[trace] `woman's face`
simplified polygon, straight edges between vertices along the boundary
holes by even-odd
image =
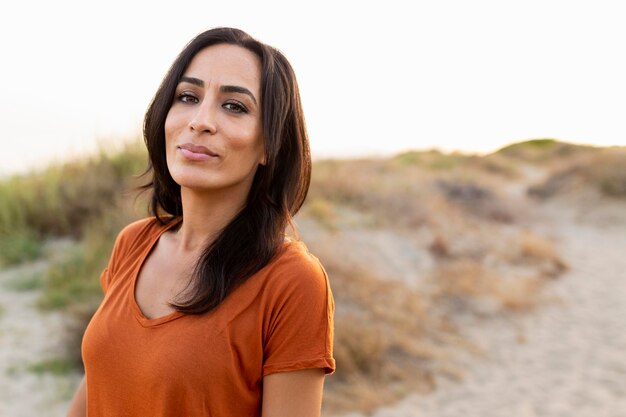
[[[174,101],[167,115],[165,123],[166,152],[167,166],[172,177],[180,186],[200,191],[233,191],[247,197],[258,165],[265,163],[260,100],[261,67],[258,57],[245,48],[226,44],[220,44],[205,48],[195,55],[177,86]]]

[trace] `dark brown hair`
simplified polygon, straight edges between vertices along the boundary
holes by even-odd
[[[200,51],[212,45],[229,44],[243,47],[254,53],[261,61],[261,101],[264,148],[266,164],[258,166],[245,206],[225,227],[214,241],[206,247],[196,267],[185,299],[171,305],[179,311],[190,314],[200,314],[211,310],[218,306],[230,292],[269,262],[276,254],[283,241],[286,225],[294,226],[292,219],[304,202],[310,185],[311,163],[309,144],[296,77],[290,64],[280,51],[256,40],[241,30],[230,28],[216,28],[201,33],[187,44],[170,67],[147,110],[144,121],[144,138],[149,154],[149,166],[144,174],[153,174],[150,182],[141,187],[145,190],[152,190],[150,211],[163,225],[182,215],[180,187],[172,178],[167,167],[164,124],[175,95],[175,89],[194,56]]]

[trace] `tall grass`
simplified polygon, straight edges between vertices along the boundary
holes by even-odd
[[[35,258],[41,254],[41,244],[44,239],[65,236],[70,236],[77,239],[81,237],[87,224],[111,209],[131,183],[132,176],[141,173],[146,163],[145,152],[137,142],[126,145],[116,153],[101,152],[85,161],[78,161],[54,165],[38,172],[14,176],[0,184],[0,264],[8,265]]]

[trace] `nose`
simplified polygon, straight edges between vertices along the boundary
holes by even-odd
[[[190,120],[189,125],[191,131],[197,134],[205,133],[214,134],[217,130],[216,115],[215,108],[209,99],[205,98],[200,104],[196,106],[196,111],[192,119]]]

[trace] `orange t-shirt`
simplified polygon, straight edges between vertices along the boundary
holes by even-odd
[[[149,319],[144,316],[135,301],[134,290],[139,269],[162,234],[181,220],[176,220],[163,227],[152,217],[135,222],[125,227],[118,236],[108,266],[102,273],[101,281],[105,296],[84,333],[82,350],[87,386],[87,416],[92,417],[198,417],[209,416],[218,417],[261,416],[262,378],[271,373],[321,367],[327,373],[332,373],[336,367],[332,355],[334,303],[326,274],[318,259],[309,253],[304,243],[297,241],[286,242],[282,250],[271,262],[236,289],[212,312],[199,315],[186,315],[176,311],[161,318]]]

